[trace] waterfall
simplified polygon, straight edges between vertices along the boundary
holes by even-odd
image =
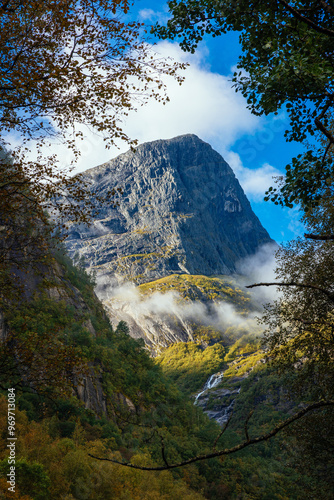
[[[214,419],[217,423],[221,425],[225,424],[228,420],[233,410],[234,405],[235,403],[235,399],[233,399],[230,404],[226,407],[219,409],[221,410],[215,411],[206,411],[207,414],[210,419]]]
[[[202,391],[197,394],[194,404],[196,404],[199,397],[209,389],[211,389],[217,386],[220,382],[223,377],[223,372],[218,372],[218,373],[211,375],[205,384]]]
[[[233,407],[235,403],[235,398],[227,404],[228,403],[224,403],[224,397],[229,396],[232,394],[236,395],[240,393],[241,388],[240,387],[230,390],[226,389],[222,389],[222,393],[220,397],[221,403],[216,405],[212,410],[205,410],[206,402],[203,407],[203,411],[208,415],[210,419],[214,419],[219,425],[223,426],[228,420],[233,410]],[[196,395],[195,399],[194,404],[198,404],[198,401],[201,396],[209,390],[217,386],[221,381],[224,375],[224,372],[219,372],[210,376],[206,382],[202,390]]]

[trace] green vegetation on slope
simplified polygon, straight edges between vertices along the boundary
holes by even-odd
[[[122,322],[113,329],[93,291],[93,282],[83,269],[74,267],[66,256],[57,256],[58,262],[62,269],[58,283],[44,283],[45,288],[6,315],[10,331],[20,339],[35,334],[37,339],[50,338],[50,331],[58,344],[75,349],[76,361],[82,359],[84,366],[82,376],[86,384],[85,404],[73,395],[65,399],[55,391],[51,381],[49,399],[47,382],[42,392],[37,375],[33,386],[25,384],[21,376],[23,364],[11,373],[14,384],[20,377],[24,389],[17,392],[18,472],[18,499],[55,500],[61,497],[71,499],[90,498],[98,500],[108,498],[154,499],[195,498],[220,499],[257,498],[298,500],[309,487],[308,478],[286,465],[290,458],[286,445],[292,447],[294,463],[298,463],[299,452],[293,438],[279,438],[225,458],[223,462],[217,459],[197,463],[177,470],[160,473],[133,470],[94,460],[88,454],[128,461],[138,465],[163,465],[161,444],[163,439],[167,461],[176,463],[191,457],[211,452],[213,444],[221,429],[193,404],[193,393],[200,390],[211,374],[223,370],[225,375],[218,389],[235,389],[241,385],[241,391],[236,400],[233,419],[217,446],[221,448],[234,446],[244,439],[244,425],[250,410],[256,410],[248,425],[252,437],[269,430],[290,412],[291,404],[287,403],[281,389],[282,381],[262,362],[263,354],[259,349],[256,335],[243,335],[229,349],[219,341],[205,349],[202,342],[182,343],[171,346],[156,361],[149,357],[142,342],[129,337],[127,325]],[[0,452],[0,488],[6,491],[4,477],[8,469],[6,446]],[[41,344],[37,343],[29,370],[40,366],[38,361],[44,351],[39,351]],[[220,397],[211,390],[207,408],[214,409]],[[0,420],[1,439],[5,440],[7,423],[4,411]],[[199,328],[199,337],[215,335],[210,327]],[[65,368],[65,359],[58,358],[59,369]],[[58,291],[57,301],[46,290],[55,292],[56,287]],[[316,490],[318,498],[322,498],[322,484]],[[7,401],[3,398],[0,402],[3,408]],[[71,379],[75,386],[79,381]]]
[[[211,375],[224,370],[224,377],[221,381],[220,386],[225,387],[233,386],[239,383],[239,378],[247,376],[252,370],[264,361],[264,354],[260,347],[260,340],[255,336],[251,334],[246,334],[239,339],[230,347],[226,347],[220,341],[204,349],[201,344],[192,342],[185,343],[181,342],[169,347],[155,359],[161,366],[163,371],[169,378],[173,380],[184,394],[191,395],[196,391],[200,390]]]
[[[214,492],[216,488],[211,485],[212,465],[204,466],[204,473],[198,464],[183,470],[159,474],[133,471],[108,464],[101,464],[88,457],[88,452],[144,465],[163,463],[161,453],[161,438],[165,441],[167,459],[174,462],[208,451],[219,429],[177,389],[143,348],[143,343],[130,337],[126,324],[121,323],[113,329],[93,291],[92,281],[82,269],[74,267],[66,256],[57,256],[62,269],[57,283],[47,283],[52,288],[44,288],[28,301],[24,301],[14,310],[5,311],[9,329],[14,336],[12,346],[20,339],[26,340],[29,334],[35,334],[39,340],[51,334],[59,345],[76,348],[77,359],[83,359],[87,369],[82,375],[86,385],[85,403],[92,403],[90,411],[73,395],[63,400],[56,390],[60,380],[45,379],[42,392],[38,369],[45,350],[40,351],[39,341],[27,355],[30,365],[23,358],[18,366],[13,352],[10,379],[1,371],[2,383],[17,383],[17,430],[19,441],[17,452],[18,466],[22,479],[18,481],[18,498],[35,500],[67,498],[83,498],[83,494],[93,499],[118,498],[166,498],[205,498],[209,490]],[[8,470],[7,451],[4,445],[0,454],[0,471],[4,479]],[[21,375],[23,369],[36,375],[33,386],[27,385]],[[6,412],[1,412],[1,439],[6,439]],[[70,370],[68,375],[74,387],[79,383]],[[59,370],[65,369],[66,359],[58,359]],[[0,352],[1,368],[8,353]],[[6,482],[0,478],[0,488],[6,492]],[[48,290],[57,296],[57,300],[50,298]],[[26,476],[31,477],[28,483],[23,482]],[[211,498],[219,498],[218,490]],[[107,414],[101,412],[105,403]],[[43,374],[48,366],[43,365]]]
[[[163,438],[167,460],[173,463],[212,451],[212,446],[220,431],[216,423],[210,421],[200,408],[194,406],[189,394],[200,388],[211,374],[225,368],[229,359],[231,372],[222,383],[232,385],[240,365],[247,362],[250,375],[243,383],[243,387],[235,406],[236,420],[220,440],[219,447],[233,446],[244,439],[244,419],[260,397],[257,384],[263,364],[257,362],[256,339],[250,336],[240,338],[229,351],[219,342],[204,349],[197,343],[179,343],[166,350],[158,362],[148,357],[142,342],[129,337],[127,325],[121,322],[114,331],[93,292],[91,280],[82,269],[76,268],[63,256],[64,276],[68,298],[56,301],[42,295],[16,309],[8,321],[13,331],[35,331],[42,336],[52,328],[62,341],[76,347],[88,362],[92,384],[101,387],[108,414],[95,415],[74,397],[52,400],[28,388],[18,394],[17,427],[18,439],[17,458],[22,480],[18,479],[18,499],[55,500],[61,497],[79,499],[84,497],[98,500],[107,498],[139,500],[144,499],[205,498],[213,500],[247,498],[288,499],[299,500],[307,487],[306,479],[284,464],[289,457],[280,450],[283,441],[273,441],[242,452],[221,462],[217,459],[197,463],[177,470],[160,473],[133,470],[94,460],[88,454],[128,461],[138,465],[163,464],[160,442]],[[249,429],[253,435],[269,429],[288,409],[278,410],[276,402],[266,398],[266,407],[258,406],[256,417],[250,421]],[[264,394],[271,388],[275,391],[279,385],[274,375],[270,378],[261,376]],[[3,476],[7,471],[7,451],[4,445],[0,454],[0,471]],[[7,422],[3,411],[0,421],[1,440],[5,439]],[[76,299],[83,296],[86,306],[81,302],[80,308]],[[5,490],[5,480],[0,478],[0,487]],[[88,318],[97,335],[90,332]],[[3,408],[7,401],[3,398],[0,402]],[[29,476],[29,483],[23,480]]]
[[[16,411],[17,453],[19,457],[16,463],[16,495],[10,495],[6,478],[8,467],[5,432],[7,425],[6,417],[7,402],[5,396],[0,396],[0,427],[1,431],[0,442],[0,491],[4,498],[20,500],[58,500],[62,498],[84,500],[129,499],[133,500],[152,499],[170,500],[180,498],[190,500],[200,500],[205,498],[199,491],[197,492],[189,486],[190,482],[195,483],[199,476],[194,467],[190,470],[186,481],[183,474],[175,475],[168,471],[161,473],[149,473],[129,469],[108,463],[99,462],[89,457],[88,452],[120,459],[120,446],[113,437],[106,437],[107,426],[82,412],[69,418],[66,423],[71,425],[71,434],[67,436],[60,432],[59,420],[57,414],[39,421],[29,421],[25,413],[19,410]],[[140,452],[133,449],[130,452],[132,462],[143,465],[150,463],[151,457],[147,448]]]
[[[238,312],[247,312],[251,306],[249,294],[241,290],[232,278],[228,277],[209,277],[201,275],[175,274],[150,282],[143,284],[138,287],[141,293],[145,295],[153,293],[157,291],[164,293],[171,291],[177,291],[183,299],[187,301],[195,300],[206,301],[215,301],[222,300],[231,303],[238,308]]]
[[[219,442],[218,448],[228,448],[235,445],[245,438],[245,422],[250,417],[248,424],[248,432],[251,438],[268,432],[281,421],[297,411],[300,401],[297,394],[292,399],[285,387],[289,387],[289,375],[279,376],[276,370],[265,362],[265,353],[260,349],[259,340],[256,336],[248,334],[237,340],[229,349],[217,344],[204,350],[198,345],[192,343],[178,344],[170,347],[157,359],[166,375],[172,378],[179,388],[194,400],[194,392],[200,391],[209,376],[215,373],[223,371],[224,375],[219,384],[206,392],[205,410],[217,411],[222,405],[227,406],[234,400],[233,414],[227,429]],[[294,435],[281,434],[273,439],[225,458],[221,464],[220,477],[224,479],[221,489],[222,498],[235,498],[300,499],[305,498],[305,491],[308,491],[308,498],[316,500],[327,498],[328,491],[324,474],[310,471],[304,475],[302,465],[305,457]],[[207,364],[212,368],[206,372]],[[305,425],[301,427],[305,433]],[[325,448],[317,454],[325,452]],[[320,413],[317,418],[322,418]]]
[[[156,358],[158,363],[160,364],[165,374],[178,385],[181,391],[185,394],[189,394],[194,392],[200,390],[210,375],[219,371],[223,368],[226,350],[219,342],[204,349],[199,344],[191,342],[185,343],[181,342],[171,346],[163,352],[160,356]]]

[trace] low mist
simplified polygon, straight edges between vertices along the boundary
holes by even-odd
[[[246,322],[252,321],[256,324],[255,318],[256,314],[252,313],[248,315],[241,315],[232,304],[226,302],[220,301],[208,304],[198,301],[185,301],[177,291],[169,291],[165,293],[155,292],[149,296],[142,295],[137,287],[131,283],[127,283],[115,289],[107,302],[117,308],[122,307],[122,303],[128,303],[127,311],[132,310],[134,315],[151,316],[156,315],[162,317],[168,315],[176,316],[181,319],[190,321],[207,326],[212,326],[219,329],[224,329],[230,326],[240,326]]]
[[[130,315],[135,318],[142,317],[159,317],[160,319],[172,316],[176,317],[181,321],[187,321],[206,326],[211,326],[222,331],[229,327],[243,327],[249,331],[258,330],[257,317],[261,316],[262,304],[269,302],[277,297],[276,287],[263,287],[247,290],[244,286],[255,283],[274,280],[275,259],[274,255],[277,248],[276,244],[262,246],[256,254],[238,263],[237,269],[238,274],[233,277],[240,288],[250,295],[252,303],[256,305],[256,311],[245,314],[241,314],[234,305],[225,301],[218,301],[206,303],[198,301],[187,301],[176,291],[169,291],[165,293],[155,292],[148,296],[143,295],[133,283],[126,283],[120,286],[108,286],[107,280],[103,284],[103,277],[99,282],[98,294],[102,300],[106,301],[109,307],[118,312],[117,316],[121,317],[120,311],[126,311],[126,316]]]
[[[263,245],[257,253],[238,262],[237,265],[237,275],[236,279],[241,286],[245,286],[265,282],[273,282],[276,280],[275,271],[277,265],[275,257],[275,254],[279,247],[276,243]],[[264,304],[273,301],[279,297],[279,293],[276,286],[271,286],[269,287],[263,286],[250,289],[246,289],[250,294],[253,300],[257,302],[260,308]]]

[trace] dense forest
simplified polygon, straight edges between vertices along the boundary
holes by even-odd
[[[2,369],[1,384],[16,388],[18,409],[16,413],[17,451],[16,473],[17,483],[16,497],[7,493],[8,498],[235,498],[251,496],[258,498],[301,498],[305,490],[316,491],[315,498],[327,497],[329,466],[314,468],[314,449],[307,450],[308,434],[314,432],[312,415],[307,425],[293,429],[284,435],[228,457],[199,461],[185,467],[163,472],[146,471],[139,468],[179,462],[211,452],[219,437],[224,448],[232,448],[245,440],[245,422],[254,410],[247,432],[251,436],[263,435],[297,409],[300,399],[295,394],[292,400],[287,391],[289,376],[280,377],[274,369],[261,362],[264,356],[256,336],[247,333],[231,346],[231,340],[217,342],[203,350],[201,341],[176,344],[155,360],[149,357],[142,342],[130,338],[126,324],[121,323],[113,330],[93,290],[93,283],[83,269],[75,268],[68,258],[58,253],[56,258],[61,272],[57,286],[63,296],[59,299],[50,298],[50,290],[54,290],[54,282],[16,309],[5,311],[8,335],[1,352]],[[220,387],[228,389],[241,385],[231,421],[223,436],[220,427],[206,416],[201,408],[193,405],[193,394],[200,390],[209,374],[225,369],[224,383]],[[6,392],[1,399],[2,454],[1,469],[5,476],[8,466],[6,446],[7,429]],[[326,453],[327,414],[323,414],[323,443],[318,442],[318,456]],[[105,458],[138,466],[137,471],[114,463],[102,462],[92,457]],[[215,393],[211,392],[207,410],[215,405]],[[86,395],[80,391],[80,386],[86,387]],[[3,478],[2,487],[6,492],[6,482]]]
[[[94,292],[95,278],[85,271],[85,263],[78,259],[74,266],[62,244],[68,223],[88,223],[95,208],[91,189],[83,177],[63,168],[53,153],[45,155],[45,145],[54,139],[67,141],[76,159],[81,152],[75,140],[68,137],[69,127],[80,139],[82,123],[104,133],[110,144],[120,137],[135,146],[122,129],[122,121],[140,90],[143,99],[167,100],[160,77],[166,74],[182,81],[179,71],[183,66],[151,57],[141,23],[126,21],[130,6],[127,1],[58,1],[8,0],[0,3],[1,37],[0,102],[1,145],[0,166],[0,441],[0,486],[2,498],[27,500],[62,499],[302,499],[329,499],[333,488],[333,386],[333,302],[333,102],[333,7],[330,2],[270,0],[265,2],[184,0],[168,2],[171,16],[166,25],[153,25],[151,32],[164,39],[179,39],[182,49],[193,52],[204,35],[220,36],[230,30],[239,32],[242,51],[233,85],[244,95],[253,114],[266,115],[285,108],[291,118],[286,138],[306,145],[306,151],[286,165],[286,175],[265,193],[267,201],[288,207],[298,206],[308,234],[278,249],[276,281],[252,284],[250,288],[277,286],[281,295],[265,309],[259,328],[232,328],[222,331],[200,324],[192,342],[179,342],[162,349],[158,357],[150,357],[143,341],[131,337],[129,326],[123,321],[113,326]],[[143,296],[154,286],[163,294],[172,287],[183,295],[198,290],[199,281],[207,294],[225,296],[243,313],[250,305],[241,290],[212,277],[175,275],[138,287]],[[222,425],[209,418],[222,402],[231,411]],[[111,188],[106,198],[98,202],[113,204],[117,193]],[[37,160],[30,160],[31,139],[36,141]],[[214,373],[222,377],[214,387],[205,385]],[[11,133],[21,138],[19,147],[10,143]]]

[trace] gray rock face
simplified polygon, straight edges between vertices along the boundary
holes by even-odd
[[[187,320],[181,315],[174,312],[170,314],[145,310],[145,302],[140,310],[140,304],[136,307],[130,302],[112,299],[103,302],[107,314],[113,325],[117,325],[121,321],[126,321],[130,331],[130,335],[134,338],[142,338],[152,356],[159,354],[161,350],[176,342],[186,342],[194,340],[193,333],[195,322]]]
[[[134,152],[130,151],[102,165],[86,171],[85,175],[91,180],[93,188],[103,197],[112,188],[122,188],[123,194],[119,196],[119,206],[115,208],[108,206],[98,207],[93,224],[89,227],[74,225],[70,228],[67,247],[72,256],[76,253],[84,257],[90,268],[97,270],[98,294],[103,298],[104,284],[117,284],[130,280],[138,284],[156,279],[174,273],[205,274],[233,274],[237,261],[256,252],[261,245],[272,241],[253,211],[234,173],[222,157],[207,144],[194,135],[185,135],[168,140],[160,140],[140,145]]]

